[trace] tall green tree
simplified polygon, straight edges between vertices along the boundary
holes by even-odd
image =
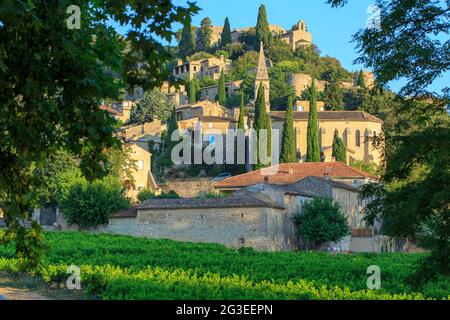
[[[189,103],[196,103],[198,99],[198,91],[200,86],[197,80],[195,78],[191,80],[190,80],[188,84],[189,99]]]
[[[221,106],[226,106],[227,104],[226,84],[224,70],[222,69],[220,74],[219,81],[218,89],[217,100]]]
[[[339,137],[339,133],[338,130],[334,130],[334,135],[332,147],[332,157],[334,157],[336,161],[344,163],[347,163],[347,159],[346,148],[344,144],[342,139]]]
[[[200,27],[197,32],[197,43],[196,50],[199,51],[207,51],[211,48],[212,36],[213,31],[211,19],[207,17],[206,17],[200,22]]]
[[[238,129],[246,130],[245,129],[245,123],[244,118],[245,114],[244,111],[245,113],[244,107],[245,109],[244,100],[244,95],[242,92],[240,95],[241,100],[240,105],[240,109],[238,123]]]
[[[185,59],[194,53],[195,53],[196,47],[196,43],[195,34],[193,30],[192,29],[191,21],[187,21],[183,26],[182,34],[181,39],[178,46],[179,50],[179,56],[184,59]]]
[[[342,89],[342,86],[340,82],[338,77],[332,76],[330,80],[327,84],[323,93],[323,99],[325,106],[326,110],[330,110],[337,111],[344,109],[344,93]]]
[[[168,102],[164,94],[161,90],[157,88],[153,88],[152,90],[147,90],[142,97],[131,110],[130,119],[130,123],[139,123],[152,122],[155,117],[161,120],[166,121],[169,116],[174,103]]]
[[[221,36],[221,44],[220,42],[221,47],[225,48],[227,45],[232,43],[231,33],[231,29],[228,17],[226,17],[224,24],[224,25]]]
[[[266,47],[270,45],[272,40],[272,35],[270,30],[268,21],[267,16],[266,9],[265,5],[260,5],[259,9],[256,28],[257,49],[259,49],[259,46],[262,41],[265,47]]]
[[[172,150],[173,146],[178,142],[176,141],[172,141],[172,133],[179,129],[178,125],[176,107],[174,106],[172,110],[171,115],[167,124],[167,129],[165,133],[164,134],[164,138],[165,146],[166,150]]]
[[[366,88],[365,81],[364,77],[363,70],[361,69],[358,75],[357,82],[357,86],[358,86],[363,89]]]
[[[281,153],[280,158],[280,163],[293,163],[297,162],[296,148],[295,139],[295,134],[293,114],[293,98],[289,96],[288,103],[288,107],[285,116],[282,137]]]
[[[321,160],[319,141],[318,135],[319,133],[318,123],[317,106],[316,95],[317,93],[315,85],[315,81],[313,78],[312,84],[310,88],[310,106],[308,122],[307,131],[307,151],[306,162],[320,162]]]
[[[257,98],[255,102],[255,117],[253,127],[256,132],[257,140],[256,145],[258,149],[256,154],[257,158],[255,169],[260,169],[265,167],[270,166],[270,163],[263,163],[262,159],[263,155],[271,160],[271,123],[270,116],[267,112],[266,108],[265,93],[265,89],[261,81],[261,83],[258,89]],[[264,150],[265,148],[267,151],[267,155],[260,154],[260,149]],[[265,137],[262,130],[266,131]]]
[[[170,73],[160,68],[171,59],[170,51],[156,40],[162,38],[170,40],[174,35],[170,25],[174,22],[183,23],[199,9],[193,4],[183,7],[174,5],[171,1],[157,0],[150,3],[142,1],[77,1],[80,11],[80,29],[76,24],[77,17],[66,13],[73,1],[36,0],[32,1],[3,1],[0,10],[0,151],[0,194],[5,195],[2,205],[8,230],[3,234],[3,242],[15,243],[17,256],[26,268],[36,268],[42,260],[43,238],[38,224],[33,222],[30,229],[22,222],[30,218],[29,214],[38,201],[30,193],[41,184],[33,178],[33,168],[55,155],[59,150],[64,149],[81,159],[80,168],[89,181],[107,174],[102,165],[106,159],[105,150],[121,143],[113,135],[116,122],[106,113],[98,108],[100,100],[119,97],[120,82],[112,76],[123,71],[124,79],[128,85],[140,85],[145,89],[160,86],[163,78]],[[110,25],[111,20],[117,23],[128,21],[127,42],[130,50],[124,53],[124,45],[120,37]],[[138,74],[128,66],[141,66],[142,73]],[[141,26],[148,24],[154,26],[151,33]],[[154,23],[154,16],[159,17],[165,24]],[[139,76],[148,73],[152,74],[151,78]]]
[[[429,88],[444,74],[449,71],[448,54],[449,41],[438,41],[436,35],[448,33],[450,21],[450,10],[446,1],[413,1],[399,0],[390,2],[375,1],[383,15],[378,27],[362,29],[353,36],[361,54],[357,61],[374,70],[378,85],[383,86],[393,80],[403,78],[405,83],[399,92],[400,102],[391,112],[399,118],[392,131],[386,131],[384,137],[379,135],[373,139],[374,146],[385,145],[386,168],[382,175],[380,184],[369,185],[363,193],[372,200],[366,210],[366,222],[383,221],[381,232],[392,237],[409,238],[430,251],[418,265],[411,283],[417,285],[441,277],[448,277],[450,273],[450,230],[449,226],[450,206],[450,155],[450,123],[447,109],[450,90],[447,83],[442,89],[431,92]],[[334,6],[343,6],[347,1],[342,0],[328,0]]]

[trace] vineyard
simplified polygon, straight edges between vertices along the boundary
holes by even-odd
[[[48,247],[44,265],[36,274],[49,283],[64,283],[67,278],[67,267],[71,265],[81,266],[81,284],[87,294],[95,295],[103,299],[405,299],[450,298],[450,280],[442,278],[423,287],[419,292],[415,292],[405,281],[412,272],[414,265],[425,255],[421,254],[342,254],[334,256],[326,253],[310,252],[279,252],[273,253],[259,252],[246,248],[236,250],[213,244],[197,244],[177,242],[168,240],[156,240],[118,236],[81,233],[46,233],[46,243]],[[16,274],[20,273],[20,263],[14,257],[14,250],[12,246],[0,246],[0,271]],[[366,283],[368,277],[367,268],[373,264],[381,268],[381,290],[368,290]]]

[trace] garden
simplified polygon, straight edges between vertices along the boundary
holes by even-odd
[[[31,274],[51,285],[65,283],[68,277],[67,268],[72,265],[80,266],[81,285],[87,298],[114,299],[293,299],[312,300],[359,299],[395,299],[404,300],[421,299],[450,299],[450,279],[442,277],[415,290],[407,280],[419,260],[424,258],[426,254],[387,253],[381,254],[341,254],[333,255],[322,252],[258,252],[249,248],[233,249],[215,244],[198,244],[101,234],[62,232],[49,232],[45,234],[46,255],[42,267]],[[14,245],[0,246],[0,272],[12,275],[22,275],[21,261],[15,258]],[[381,290],[367,290],[367,267],[377,265],[381,271]]]

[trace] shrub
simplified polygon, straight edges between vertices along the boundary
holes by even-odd
[[[138,193],[137,198],[139,202],[143,202],[147,200],[151,199],[155,197],[155,195],[151,190],[145,189]]]
[[[297,232],[303,239],[314,243],[316,248],[321,244],[332,241],[338,241],[349,234],[350,230],[345,216],[341,213],[339,204],[336,203],[329,199],[323,198],[316,198],[311,201],[303,203],[302,211],[294,216],[294,221],[298,227]]]
[[[119,180],[111,177],[107,177],[102,180],[96,180],[91,183],[83,179],[77,179],[69,187],[67,192],[60,201],[60,206],[64,216],[69,224],[77,224],[82,228],[86,228],[108,223],[109,216],[116,211],[128,208],[130,205],[129,200],[124,196],[122,186]]]

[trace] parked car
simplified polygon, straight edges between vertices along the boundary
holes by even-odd
[[[231,173],[222,173],[218,175],[210,180],[212,182],[216,182],[221,181],[228,178],[232,176]]]

